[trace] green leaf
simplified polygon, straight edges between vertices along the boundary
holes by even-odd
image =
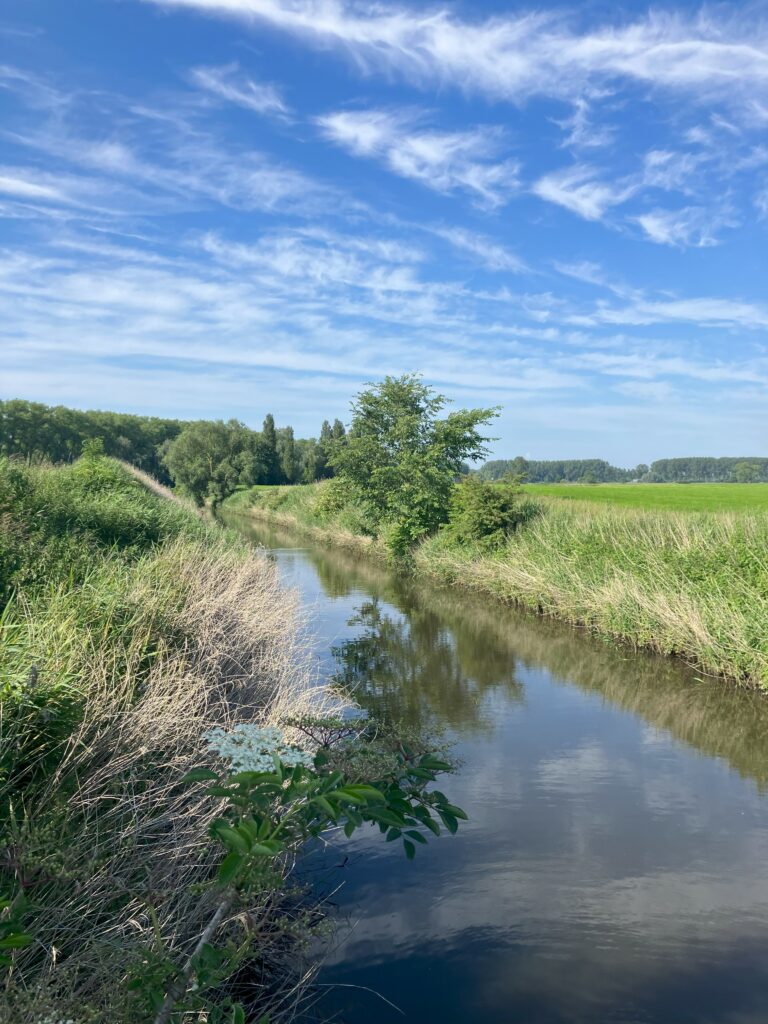
[[[206,795],[218,797],[229,797],[232,791],[231,788],[223,785],[218,785],[207,788],[205,792]]]
[[[0,940],[0,949],[15,949],[27,947],[33,942],[33,936],[29,934],[20,932],[16,932],[8,935]]]
[[[449,812],[444,811],[441,807],[438,812],[445,826],[451,834],[456,834],[458,827],[458,822],[455,816]]]
[[[231,827],[223,825],[213,825],[213,830],[215,835],[229,851],[237,851],[244,854],[248,854],[249,845],[243,837]]]
[[[241,1004],[235,1004],[232,1008],[231,1024],[245,1024],[245,1015],[244,1010]]]
[[[249,850],[253,843],[255,838],[255,837],[242,821],[237,825],[235,826],[234,830],[244,840]]]
[[[403,842],[405,853],[408,860],[413,860],[415,856],[416,850],[415,846],[412,842],[407,839],[404,839]]]
[[[347,838],[350,838],[356,829],[357,827],[356,823],[350,819],[345,824],[343,830]]]
[[[249,842],[252,842],[259,838],[259,828],[255,821],[252,817],[243,817],[238,827],[241,833],[247,834]]]
[[[366,802],[365,798],[353,792],[346,788],[340,788],[327,794],[328,799],[337,800],[340,802],[346,802],[358,805],[364,805]]]
[[[453,767],[450,763],[441,760],[431,755],[426,755],[420,759],[420,766],[434,772],[448,772],[452,771]]]
[[[320,807],[328,817],[335,821],[337,820],[338,813],[333,807],[327,798],[323,796],[317,796],[312,799],[312,803]]]
[[[376,788],[367,784],[353,784],[345,787],[345,791],[355,794],[363,798],[367,801],[380,802],[384,802],[387,798]]]
[[[455,817],[464,820],[469,820],[467,814],[460,808],[449,803],[443,804],[443,810],[450,813]]]
[[[284,848],[284,844],[276,840],[266,840],[262,842],[254,844],[251,849],[251,853],[257,855],[273,857],[282,852]]]
[[[404,820],[402,816],[397,814],[391,810],[385,809],[380,810],[376,809],[370,809],[367,813],[370,818],[378,823],[395,827],[399,827],[404,824]]]
[[[427,840],[424,835],[414,830],[409,830],[404,834],[406,835],[415,841],[421,844],[427,844]]]
[[[393,841],[401,837],[402,833],[400,829],[394,828],[390,828],[386,836],[386,841],[389,842]]]
[[[210,769],[197,768],[192,770],[182,777],[181,783],[192,783],[202,781],[208,781],[218,779],[218,774]]]
[[[230,852],[224,859],[219,867],[218,876],[219,882],[223,885],[229,885],[234,879],[238,873],[244,862],[242,855],[236,852]]]

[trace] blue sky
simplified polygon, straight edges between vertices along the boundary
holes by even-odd
[[[710,7],[591,4],[533,7],[497,2],[440,5],[303,0],[25,0],[0,4],[0,390],[4,397],[186,417],[237,417],[257,427],[267,409],[302,434],[315,434],[323,417],[347,417],[349,399],[366,380],[416,370],[459,405],[502,405],[494,453],[542,458],[603,456],[623,465],[682,454],[765,454],[768,447],[768,7],[737,4]]]

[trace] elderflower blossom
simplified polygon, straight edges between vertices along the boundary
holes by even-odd
[[[222,757],[230,761],[233,772],[269,772],[274,770],[274,757],[277,756],[285,767],[292,768],[299,764],[309,767],[313,764],[312,755],[292,744],[287,743],[281,729],[274,727],[249,724],[238,724],[230,732],[218,727],[210,729],[204,736],[210,747]]]

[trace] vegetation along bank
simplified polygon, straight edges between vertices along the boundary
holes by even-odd
[[[60,467],[0,458],[0,1020],[3,1024],[192,1022],[277,1024],[294,1018],[313,966],[303,949],[323,921],[315,900],[292,880],[293,861],[320,832],[332,840],[370,823],[400,843],[409,858],[431,834],[455,830],[463,813],[430,785],[449,766],[429,743],[358,717],[338,717],[349,705],[345,698],[317,684],[301,633],[295,597],[280,586],[273,563],[246,543],[201,519],[195,508],[154,493],[91,440],[82,459]]]
[[[227,498],[222,508],[310,531],[317,538],[385,556],[440,582],[477,589],[634,645],[685,658],[705,672],[768,689],[768,517],[761,508],[742,507],[735,511],[677,511],[555,498],[528,492],[515,477],[491,483],[474,475],[460,477],[462,462],[483,453],[484,440],[477,430],[491,418],[493,410],[471,410],[440,417],[443,401],[414,377],[390,379],[358,397],[346,442],[332,459],[337,477],[311,486],[246,489]]]

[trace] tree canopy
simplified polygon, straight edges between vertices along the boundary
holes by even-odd
[[[335,442],[330,462],[345,485],[352,491],[374,526],[384,528],[391,550],[401,555],[418,540],[447,521],[453,484],[461,473],[463,460],[476,460],[486,454],[487,439],[478,430],[496,415],[495,409],[455,410],[442,419],[440,415],[448,400],[427,386],[418,375],[408,374],[398,377],[389,376],[358,394],[352,405],[352,423],[345,443]]]

